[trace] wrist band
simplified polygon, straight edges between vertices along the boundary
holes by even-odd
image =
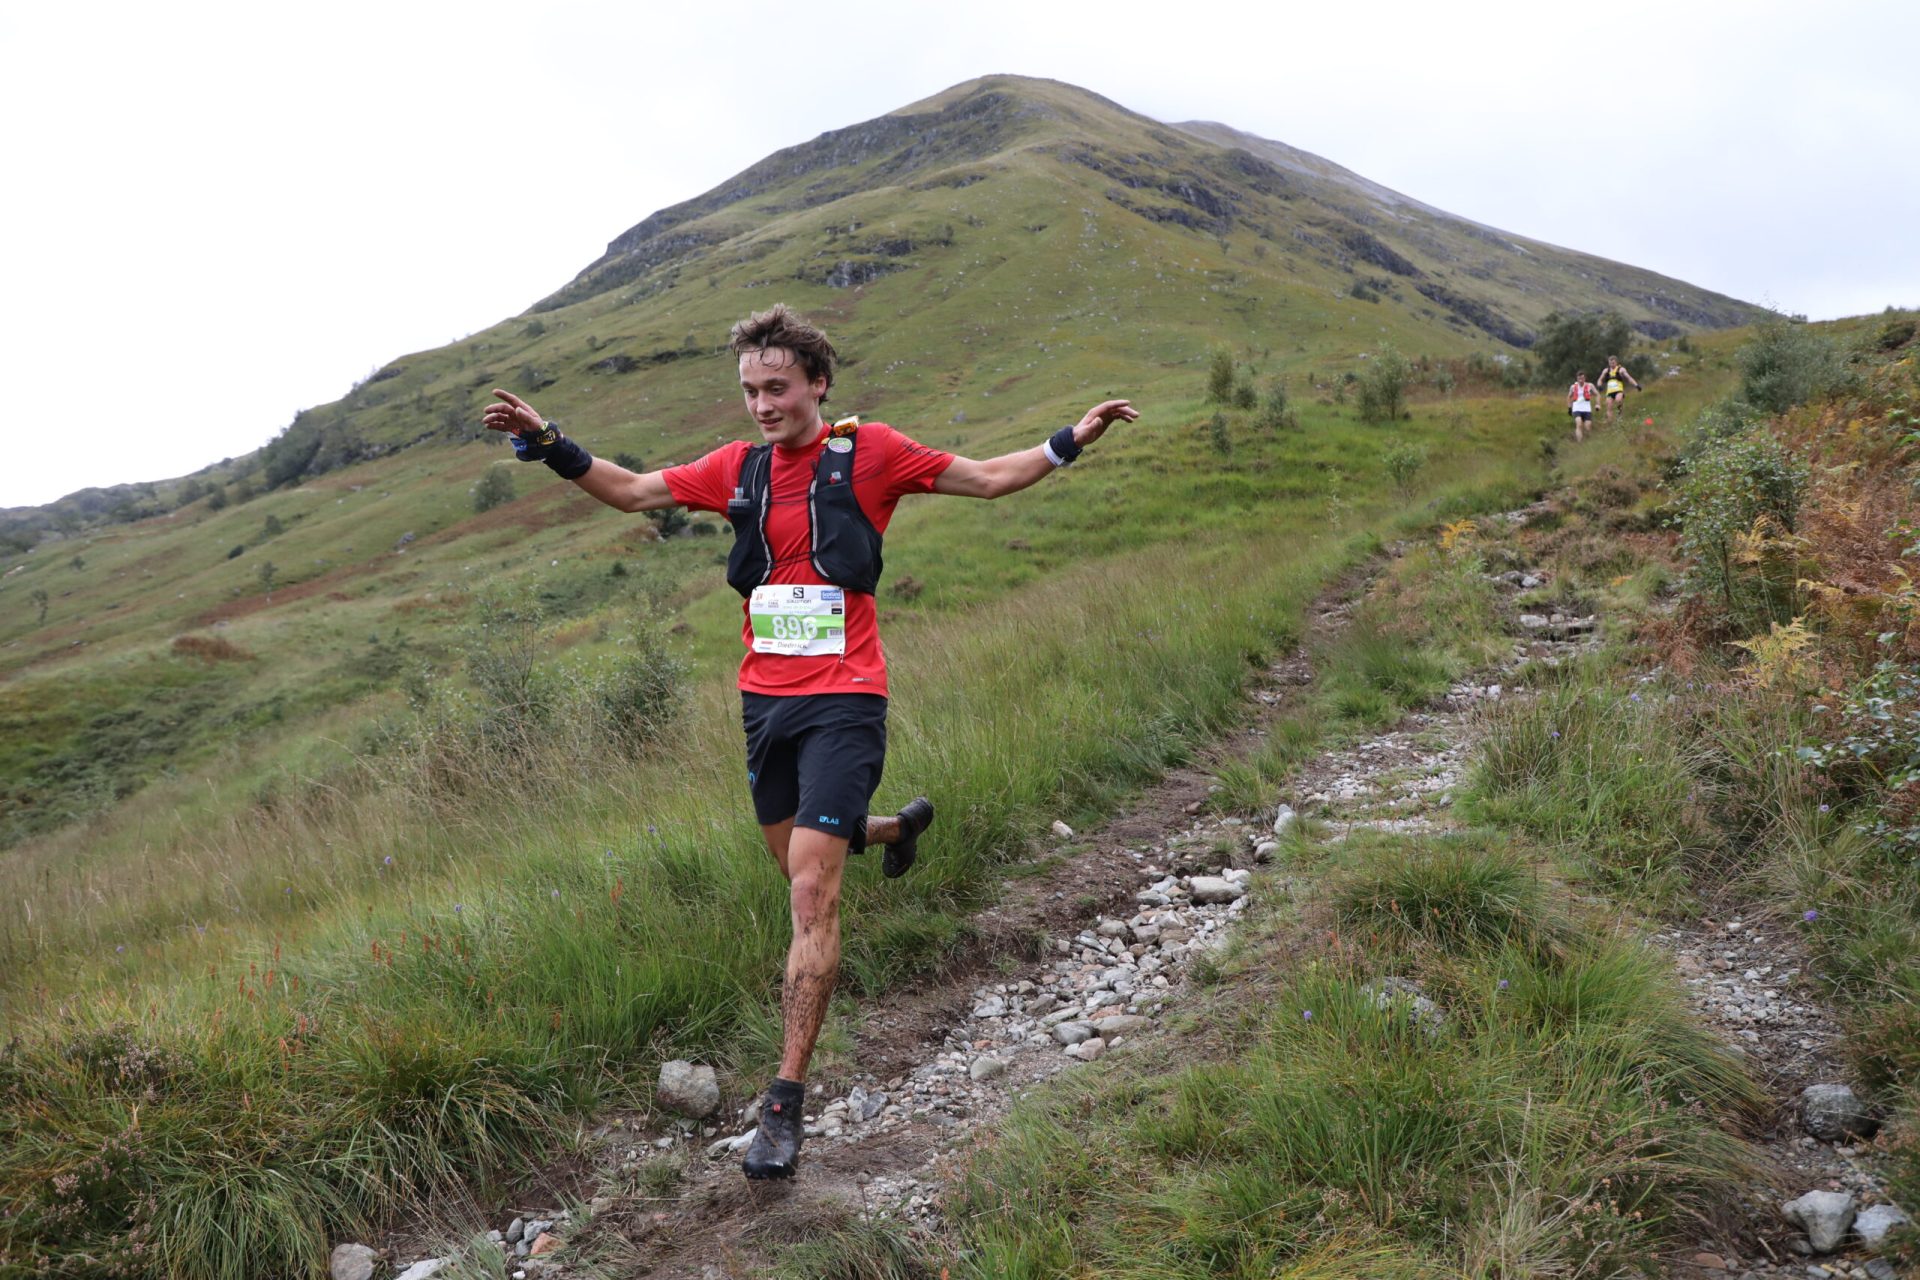
[[[571,439],[561,435],[542,462],[563,479],[574,480],[585,474],[592,466],[593,458],[586,450]]]
[[[1056,468],[1063,467],[1073,462],[1082,453],[1082,447],[1074,441],[1074,428],[1070,425],[1059,429],[1041,446],[1049,462]]]

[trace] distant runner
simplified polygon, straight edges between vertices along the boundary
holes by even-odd
[[[910,867],[935,810],[924,795],[887,818],[866,813],[884,765],[888,687],[873,595],[882,572],[882,537],[900,497],[921,492],[994,499],[1026,488],[1073,460],[1113,424],[1140,416],[1127,400],[1106,400],[1035,447],[980,462],[923,446],[887,425],[846,419],[829,426],[822,414],[838,355],[824,333],[781,304],[732,326],[731,341],[747,410],[761,443],[732,442],[686,465],[640,474],[591,456],[519,397],[500,389],[482,415],[486,428],[510,433],[517,457],[542,463],[604,503],[629,513],[679,506],[725,515],[735,530],[726,579],[745,599],[741,689],[749,786],[767,846],[789,884],[793,932],[782,995],[784,1042],[780,1071],[764,1095],[757,1132],[742,1165],[751,1180],[792,1176],[802,1141],[805,1075],[837,978],[840,951],[839,899],[845,856],[881,844],[884,874],[896,878]]]
[[[1576,372],[1575,380],[1568,390],[1569,412],[1574,420],[1574,434],[1576,443],[1583,442],[1585,429],[1591,422],[1594,402],[1598,397],[1598,390],[1583,371]]]
[[[1609,355],[1607,366],[1599,377],[1607,405],[1607,424],[1610,428],[1614,425],[1619,406],[1623,403],[1626,385],[1630,383],[1635,391],[1644,390],[1622,363],[1617,355]]]

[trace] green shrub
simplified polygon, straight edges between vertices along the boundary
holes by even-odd
[[[1269,431],[1298,426],[1297,418],[1292,409],[1287,384],[1283,378],[1277,377],[1269,381],[1266,392],[1260,403],[1257,424]]]
[[[1216,411],[1212,416],[1208,425],[1209,442],[1216,453],[1223,455],[1231,454],[1233,446],[1226,415],[1222,412]]]
[[[1408,441],[1402,441],[1389,447],[1382,456],[1383,464],[1397,491],[1403,498],[1411,495],[1415,481],[1428,459],[1428,451],[1424,446]]]
[[[1403,410],[1405,392],[1411,373],[1411,367],[1405,358],[1390,344],[1381,347],[1367,362],[1357,381],[1358,411],[1362,420],[1371,424],[1398,420]]]
[[[1882,659],[1860,682],[1816,708],[1825,715],[1826,740],[1798,748],[1798,758],[1827,775],[1839,796],[1864,802],[1869,813],[1860,820],[1860,832],[1876,842],[1881,842],[1920,865],[1920,675],[1908,660]]]
[[[1756,327],[1754,339],[1740,349],[1735,358],[1740,372],[1742,398],[1765,413],[1780,413],[1839,388],[1846,379],[1845,359],[1838,343],[1830,335],[1776,313]]]
[[[1231,352],[1224,348],[1217,348],[1212,354],[1207,378],[1206,395],[1208,400],[1224,405],[1231,401],[1235,384],[1235,367]]]
[[[1680,465],[1675,493],[1682,552],[1691,560],[1690,581],[1693,590],[1718,601],[1733,626],[1743,635],[1764,629],[1769,621],[1787,622],[1796,614],[1798,572],[1789,542],[1781,536],[1793,533],[1809,481],[1809,468],[1766,430],[1758,428],[1705,441]]]
[[[1916,332],[1916,322],[1908,317],[1887,322],[1876,336],[1874,344],[1877,349],[1883,352],[1890,352],[1906,345],[1913,340]]]
[[[496,464],[486,469],[473,492],[473,508],[476,513],[483,513],[513,500],[515,496],[515,484],[512,473],[506,464]]]
[[[1609,310],[1574,313],[1554,312],[1544,319],[1530,353],[1539,383],[1552,386],[1570,383],[1576,373],[1584,369],[1592,378],[1605,366],[1608,355],[1627,357],[1634,336],[1624,317]]]

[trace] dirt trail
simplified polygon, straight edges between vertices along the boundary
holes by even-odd
[[[622,1116],[594,1130],[584,1162],[566,1171],[573,1188],[626,1185],[636,1190],[592,1198],[586,1221],[532,1205],[492,1212],[497,1229],[550,1218],[564,1247],[541,1258],[508,1257],[508,1274],[542,1280],[609,1274],[712,1280],[766,1275],[781,1252],[828,1227],[867,1217],[937,1228],[937,1196],[957,1156],[1035,1083],[1156,1032],[1155,1015],[1178,998],[1188,965],[1221,945],[1247,903],[1251,869],[1269,853],[1270,826],[1206,813],[1211,774],[1201,766],[1173,772],[1097,831],[1059,837],[1041,872],[1007,881],[1000,902],[977,918],[973,961],[875,1004],[862,1018],[853,1055],[864,1074],[812,1082],[801,1171],[790,1184],[748,1184],[739,1173],[739,1149],[753,1119],[728,1111],[705,1129]],[[1774,1168],[1661,1273],[1686,1280],[1713,1275],[1892,1277],[1860,1250],[1806,1259],[1804,1236],[1779,1218],[1779,1201],[1813,1187],[1844,1187],[1868,1200],[1877,1184],[1860,1148],[1803,1137],[1793,1111],[1805,1083],[1844,1079],[1832,1056],[1836,1018],[1819,1000],[1787,928],[1720,913],[1649,926],[1653,944],[1668,948],[1702,1018],[1745,1054],[1780,1104],[1775,1125],[1754,1137]],[[1531,673],[1571,659],[1598,641],[1594,620],[1515,618],[1512,655],[1499,669],[1455,686],[1441,703],[1366,741],[1322,754],[1301,770],[1290,791],[1330,840],[1367,829],[1405,832],[1444,831],[1485,704],[1526,694]],[[1272,666],[1250,692],[1251,721],[1216,750],[1212,764],[1248,750],[1314,679],[1307,653],[1342,625],[1364,584],[1349,581],[1314,607],[1308,644]],[[389,1247],[396,1271],[427,1255],[417,1238]],[[1258,887],[1286,893],[1285,878],[1263,877]]]

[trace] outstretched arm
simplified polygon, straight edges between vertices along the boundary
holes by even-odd
[[[936,493],[992,499],[1029,487],[1054,470],[1056,465],[1045,444],[981,461],[958,457],[935,480],[933,489]],[[1136,421],[1140,415],[1127,400],[1110,400],[1091,408],[1072,429],[1073,443],[1082,448],[1096,441],[1114,421]]]
[[[587,471],[573,479],[587,493],[606,504],[626,512],[638,512],[676,506],[660,472],[636,473],[607,460],[595,458]],[[500,401],[487,406],[483,412],[483,423],[490,430],[507,432],[526,440],[536,439],[546,428],[545,420],[528,403],[508,391],[496,389],[492,392]]]

